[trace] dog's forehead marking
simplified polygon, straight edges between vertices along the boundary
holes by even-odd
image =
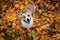
[[[31,16],[32,13],[30,14],[26,12],[25,12],[21,14],[26,15],[28,16],[29,14]]]
[[[27,14],[23,14],[23,16],[28,17]]]
[[[25,14],[31,14],[31,11],[27,9],[26,10],[22,10],[22,13]]]

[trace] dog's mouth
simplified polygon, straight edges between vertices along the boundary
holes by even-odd
[[[30,24],[30,20],[26,21],[25,20],[23,21],[27,23]]]

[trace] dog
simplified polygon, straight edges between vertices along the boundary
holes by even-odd
[[[27,29],[31,28],[34,22],[33,19],[33,17],[35,9],[35,5],[33,4],[28,4],[26,7],[26,8],[24,12],[20,10],[18,13],[20,18],[21,18],[21,22],[20,20],[21,23],[21,26]]]

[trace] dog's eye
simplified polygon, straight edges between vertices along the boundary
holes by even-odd
[[[30,17],[30,15],[27,16]]]
[[[25,16],[22,17],[25,18]]]
[[[31,15],[34,16],[34,14]]]

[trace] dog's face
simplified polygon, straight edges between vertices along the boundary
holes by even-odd
[[[19,13],[18,11],[18,13],[20,17],[21,21],[20,20],[22,27],[29,29],[28,28],[32,27],[33,23],[33,15],[35,11],[35,5],[33,4],[28,4],[27,6],[26,4],[26,8],[25,12],[20,11]]]
[[[21,20],[21,25],[25,28],[30,28],[33,24],[33,15],[29,9],[27,9],[27,11],[23,13],[24,12],[19,12],[19,13]]]

